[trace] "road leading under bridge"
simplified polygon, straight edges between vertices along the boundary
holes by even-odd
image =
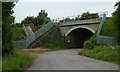
[[[118,65],[111,63],[107,62],[94,59],[78,55],[77,56],[78,52],[82,49],[68,49],[70,50],[65,50],[53,51],[43,52],[42,54],[38,54],[37,53],[38,57],[32,65],[28,68],[25,70],[118,70]]]

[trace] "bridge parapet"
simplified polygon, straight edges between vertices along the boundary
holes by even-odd
[[[95,18],[97,19],[93,19],[81,20],[74,21],[64,22],[59,22],[58,25],[60,26],[64,26],[75,25],[82,24],[80,25],[87,24],[93,24],[100,23],[100,18]]]

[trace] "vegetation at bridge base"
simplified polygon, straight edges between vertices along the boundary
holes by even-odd
[[[79,55],[81,55],[94,58],[97,59],[106,61],[118,64],[120,64],[120,53],[119,55],[120,50],[120,46],[95,46],[95,48],[91,49],[86,49],[79,52]]]
[[[108,36],[115,37],[117,42],[116,43],[115,45],[111,45],[99,44],[99,45],[95,43],[96,41],[96,34],[95,34],[90,38],[92,39],[90,39],[84,43],[84,46],[87,48],[79,52],[79,55],[87,56],[93,58],[106,61],[118,64],[120,64],[120,53],[119,55],[120,51],[120,27],[119,29],[120,25],[120,1],[118,2],[114,5],[118,7],[117,8],[116,10],[113,14],[113,15],[110,19],[106,20],[106,21],[103,25],[103,26],[102,30],[100,34],[104,36]],[[87,45],[88,42],[91,46],[92,44],[92,50],[91,47],[88,45]]]
[[[53,50],[57,50],[68,49],[68,46],[66,45],[67,44],[61,41],[57,41],[53,43],[49,43],[42,46],[45,48],[47,48]]]
[[[29,52],[25,51],[16,50],[14,51],[15,53],[6,57],[3,57],[2,62],[2,70],[3,72],[7,71],[18,70],[22,70],[31,64],[32,64],[32,63],[36,58],[36,56],[34,55],[29,54]]]
[[[83,47],[87,49],[91,49],[95,47],[94,46],[98,45],[96,43],[96,31],[91,37],[89,40],[85,41]]]

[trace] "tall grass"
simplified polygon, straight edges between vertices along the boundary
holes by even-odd
[[[12,55],[11,55],[3,57],[2,62],[2,69],[3,71],[8,70],[21,70],[31,64],[36,57],[37,56],[31,55],[27,52],[17,51]]]
[[[119,55],[120,50],[120,46],[97,46],[93,49],[85,49],[79,52],[79,56],[80,55],[91,57],[97,59],[106,61],[118,64],[120,64],[120,53]]]

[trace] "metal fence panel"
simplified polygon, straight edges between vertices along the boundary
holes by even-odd
[[[100,33],[102,29],[103,25],[106,20],[106,14],[103,14],[103,16],[100,22],[97,33],[97,37],[96,41],[97,39],[97,44],[101,44],[110,45],[114,45],[116,42],[114,38],[115,37],[105,36],[101,36]]]
[[[105,36],[98,36],[97,39],[97,43],[100,44],[110,45],[114,45],[115,43],[114,38],[113,37]]]
[[[13,41],[16,45],[18,48],[26,48],[33,42],[38,38],[44,34],[48,31],[53,27],[54,27],[54,23],[52,21],[50,22],[38,30],[34,33],[24,40],[19,40]]]

